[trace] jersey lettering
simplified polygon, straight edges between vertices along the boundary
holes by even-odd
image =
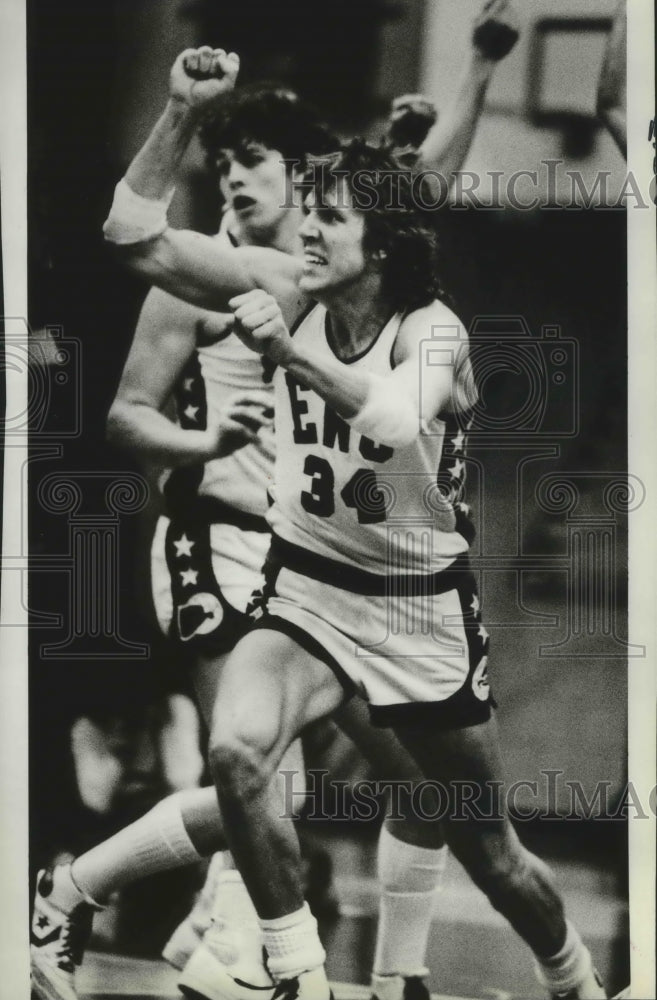
[[[315,422],[302,423],[302,417],[308,413],[308,401],[299,397],[299,392],[306,391],[294,377],[286,372],[285,379],[289,394],[293,424],[293,439],[296,444],[316,444],[318,440]]]
[[[384,463],[393,457],[394,453],[394,449],[388,446],[375,444],[371,439],[363,436],[360,442],[359,448],[361,456],[367,460],[379,463]]]
[[[386,520],[386,509],[385,496],[379,488],[375,472],[369,469],[362,468],[357,470],[341,491],[340,496],[346,507],[356,510],[359,524],[375,524]],[[300,497],[301,505],[307,512],[323,517],[331,517],[335,512],[335,478],[332,468],[326,459],[311,454],[307,456],[304,465],[304,474],[311,477],[310,490],[302,491]]]
[[[337,440],[338,447],[341,452],[348,453],[351,429],[347,423],[330,408],[326,405],[324,416],[323,445],[328,448],[334,448]]]
[[[370,524],[379,523],[386,520],[386,509],[385,498],[378,486],[376,473],[369,469],[358,469],[340,493],[341,497],[347,507],[356,509],[359,524]]]
[[[304,474],[312,477],[310,490],[301,492],[301,505],[307,512],[322,517],[329,517],[335,512],[334,487],[334,474],[332,468],[326,460],[315,455],[307,455],[304,466]]]

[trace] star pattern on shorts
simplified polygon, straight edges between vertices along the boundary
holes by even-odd
[[[475,616],[479,614],[480,608],[480,602],[477,594],[474,593],[472,603],[471,601],[470,606],[473,610]]]
[[[192,393],[195,381],[193,377],[183,379],[182,387],[184,392]]]
[[[192,554],[191,550],[195,543],[195,542],[188,539],[185,533],[178,540],[174,540],[173,543],[176,549],[176,558],[189,557],[191,558]]]
[[[451,476],[456,479],[460,479],[465,467],[464,462],[457,458],[455,465],[447,469]]]
[[[40,916],[37,921],[37,925],[39,929],[43,929],[49,926],[49,922],[48,918],[44,916]]]
[[[197,415],[199,410],[199,406],[193,406],[190,404],[184,409],[183,413],[188,420],[196,422],[197,420]]]
[[[478,633],[484,643],[489,637],[489,636],[483,624],[479,626]]]
[[[189,568],[188,570],[180,571],[180,575],[181,581],[183,587],[188,586],[195,586],[197,582],[198,572]]]

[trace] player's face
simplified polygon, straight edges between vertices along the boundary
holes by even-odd
[[[270,149],[257,142],[249,142],[235,150],[223,150],[217,164],[220,174],[220,189],[229,207],[233,210],[241,228],[247,237],[252,234],[258,237],[274,232],[286,213],[286,201],[289,197],[286,171],[281,152]]]
[[[299,231],[304,250],[302,277],[299,283],[301,289],[318,298],[324,293],[338,293],[357,284],[371,266],[363,248],[365,225],[364,215],[353,208],[351,197],[345,189],[332,186],[320,197],[312,191],[304,202],[304,220]]]

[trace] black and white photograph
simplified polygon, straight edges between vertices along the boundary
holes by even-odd
[[[0,1000],[576,1000],[657,998],[655,975],[655,649],[655,308],[655,9],[645,0],[98,0],[10,0],[2,17],[3,523],[0,647],[0,841],[5,923]]]

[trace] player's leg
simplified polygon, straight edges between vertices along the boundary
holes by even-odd
[[[214,905],[223,883],[232,885],[234,869],[229,851],[219,851],[212,855],[204,883],[190,912],[175,929],[162,950],[162,957],[176,969],[183,970],[194,952],[200,945],[204,934],[211,928]],[[196,701],[207,730],[209,728],[219,674],[228,654],[224,653],[210,654],[191,650],[190,663],[191,677],[196,697]]]
[[[198,518],[170,519],[162,515],[158,520],[151,548],[151,581],[154,607],[161,630],[173,647],[178,650],[181,663],[189,673],[196,697],[196,703],[207,729],[211,717],[219,671],[239,634],[231,634],[242,627],[236,608],[226,615],[220,597],[221,589],[212,560],[219,555],[212,550],[217,540],[217,529]],[[209,927],[218,884],[230,855],[226,852],[218,852],[212,856],[204,884],[191,911],[175,929],[163,948],[162,955],[173,967],[182,970]],[[180,587],[179,570],[189,562],[197,578],[196,593],[192,593],[189,586]],[[225,559],[219,567],[223,579],[226,575]],[[237,566],[238,573],[245,571]]]
[[[163,516],[158,522],[151,550],[151,560],[154,607],[162,630],[177,647],[193,684],[197,704],[209,733],[219,677],[228,655],[250,624],[246,611],[252,592],[260,584],[260,571],[269,542],[268,532],[245,531],[233,524],[220,522],[210,523],[191,510],[171,520]],[[163,958],[182,971],[214,922],[215,928],[229,924],[230,911],[245,914],[249,909],[249,899],[227,850],[212,857],[204,885],[192,910],[174,931],[163,950]],[[196,959],[194,969],[202,968],[203,978],[207,978],[205,966],[212,961],[212,952],[204,950]],[[182,586],[179,578],[181,566],[194,569],[195,583]]]
[[[214,775],[228,842],[260,918],[269,970],[278,984],[288,983],[303,997],[322,1000],[330,995],[323,970],[324,953],[318,938],[316,923],[304,901],[298,840],[291,819],[282,815],[275,777],[284,753],[305,726],[335,710],[344,698],[344,689],[330,668],[287,635],[268,627],[255,629],[241,640],[223,670],[218,689],[210,741],[210,763]],[[280,986],[280,995],[285,995],[286,986]]]
[[[58,866],[51,872],[41,872],[38,877],[32,931],[32,966],[35,994],[45,1000],[71,1000],[75,999],[74,974],[76,965],[80,964],[86,940],[90,934],[93,911],[101,908],[111,893],[140,878],[195,862],[227,847],[215,789],[209,787],[176,793],[163,800],[141,818],[77,858],[69,865]],[[285,762],[292,769],[301,768],[300,758],[292,751]],[[281,813],[279,788],[271,796],[275,815]]]
[[[549,868],[522,846],[506,812],[504,797],[498,793],[504,781],[495,718],[479,725],[442,731],[428,726],[398,726],[396,730],[401,740],[415,758],[427,779],[438,782],[445,801],[444,829],[449,847],[496,909],[503,914],[534,952],[540,979],[553,997],[567,996],[573,1000],[592,1000],[606,996],[593,969],[590,954],[575,929],[565,918],[563,901],[556,891]]]
[[[400,819],[386,818],[380,832],[377,854],[377,875],[379,883],[379,900],[377,933],[372,976],[372,993],[379,1000],[398,1000],[412,988],[414,996],[419,1000],[429,995],[424,979],[428,974],[426,959],[429,935],[437,896],[441,888],[447,859],[447,849],[439,823],[412,814],[409,787],[423,778],[418,766],[391,729],[380,729],[372,726],[366,704],[359,699],[352,699],[335,714],[336,721],[358,747],[370,764],[376,781],[392,784],[388,796],[395,796],[393,815],[404,814]],[[400,792],[395,794],[395,782]]]
[[[268,1000],[275,988],[263,960],[263,937],[258,917],[241,875],[235,865],[230,851],[226,849],[213,856],[207,880],[194,910],[175,932],[163,952],[165,959],[182,958],[184,946],[193,945],[178,966],[182,971],[177,985],[183,994],[199,1000],[242,1000],[255,994],[261,1000]],[[282,759],[280,769],[295,773],[295,801],[297,804],[304,787],[305,772],[300,740],[295,740]],[[210,693],[214,696],[227,657],[223,657],[219,663],[207,657],[199,657],[203,668],[207,668],[206,698],[199,697],[199,703],[207,707]],[[283,813],[285,804],[279,788],[278,815]],[[187,929],[190,925],[195,934],[193,939]],[[210,710],[207,716],[209,729],[212,714]]]
[[[72,1000],[76,996],[74,984],[75,967],[81,962],[94,911],[101,908],[112,892],[142,877],[195,862],[225,845],[215,791],[212,787],[175,793],[159,803],[144,816],[79,857],[70,865],[57,866],[53,871],[40,872],[37,881],[31,940],[33,983],[36,995],[47,1000]]]

